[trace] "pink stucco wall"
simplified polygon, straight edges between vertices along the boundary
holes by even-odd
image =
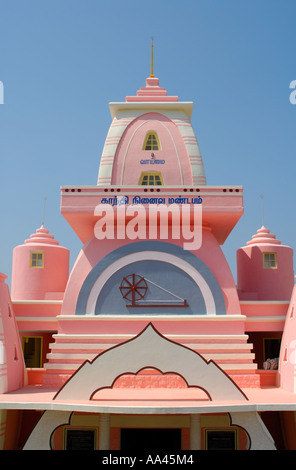
[[[8,286],[4,280],[8,277],[0,272],[0,381],[1,383],[0,390],[4,383],[6,390],[2,390],[2,392],[7,392],[15,390],[23,386],[25,381],[24,362],[16,323]]]
[[[279,369],[279,385],[284,389],[289,391],[296,392],[295,368],[296,360],[296,333],[295,335],[296,327],[296,287],[294,287],[290,305],[287,313],[285,325],[282,339],[281,344],[280,358]]]

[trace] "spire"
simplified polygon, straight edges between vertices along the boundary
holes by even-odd
[[[154,38],[152,36],[151,41],[152,39],[151,46],[151,73],[150,78],[154,78],[153,69],[153,42]]]
[[[151,72],[150,76],[146,80],[146,86],[141,88],[137,92],[137,96],[126,96],[126,102],[178,102],[178,96],[168,96],[166,91],[164,87],[159,87],[159,78],[156,78],[153,73],[153,43],[154,39],[152,36],[151,51]]]
[[[48,198],[44,197],[44,202],[43,213],[42,224],[42,228],[44,225],[45,211],[46,199]]]
[[[263,195],[259,196],[261,197],[262,214],[262,227],[264,227],[264,216],[263,201]]]

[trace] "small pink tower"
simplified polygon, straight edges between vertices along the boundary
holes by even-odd
[[[44,300],[48,299],[57,300],[62,300],[68,278],[69,268],[69,251],[67,248],[60,246],[58,241],[42,226],[26,240],[24,244],[14,248],[13,255],[11,294],[13,300]]]
[[[283,245],[266,227],[262,226],[247,244],[245,247],[240,248],[237,252],[237,285],[239,296],[241,300],[290,300],[294,284],[293,259],[293,250],[288,246]]]

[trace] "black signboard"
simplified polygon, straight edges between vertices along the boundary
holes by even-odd
[[[208,430],[206,431],[207,443],[207,449],[210,450],[235,450],[236,448],[236,432],[234,431],[224,431],[212,430]]]
[[[66,431],[66,450],[95,450],[95,430],[72,430],[70,429]]]

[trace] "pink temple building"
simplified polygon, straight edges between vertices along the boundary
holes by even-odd
[[[69,274],[69,250],[61,245],[45,227],[41,227],[13,251],[11,292],[6,284],[6,275],[0,274],[0,449],[51,450],[76,449],[170,451],[217,449],[296,449],[296,387],[295,354],[296,344],[293,251],[263,226],[237,252],[237,286],[221,247],[243,215],[243,188],[239,186],[207,186],[203,161],[191,121],[193,102],[180,102],[177,96],[169,96],[152,71],[145,86],[124,101],[110,103],[111,123],[102,152],[96,186],[61,186],[61,213],[81,241],[81,250]]]

